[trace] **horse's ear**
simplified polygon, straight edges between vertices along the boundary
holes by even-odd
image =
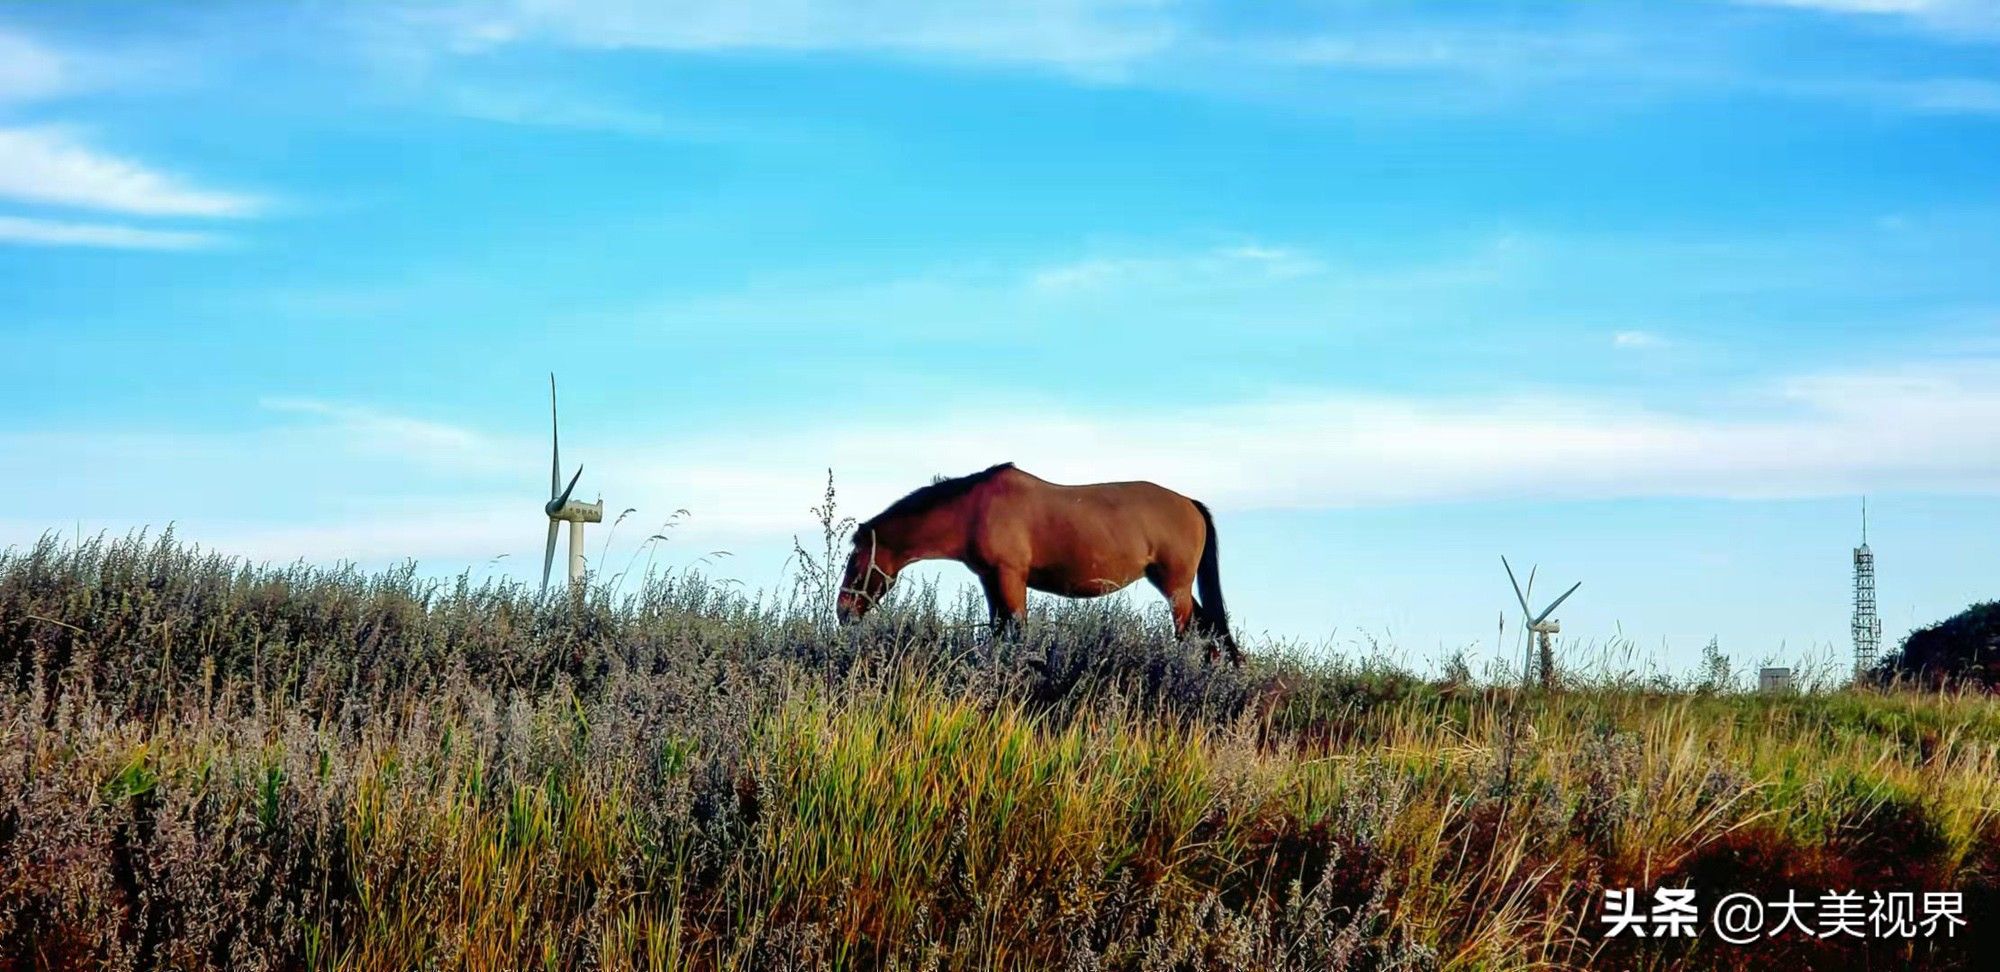
[[[949,477],[942,474],[934,474],[930,484],[935,485],[940,484],[947,481]]]

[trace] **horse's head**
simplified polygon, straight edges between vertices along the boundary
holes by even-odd
[[[853,550],[847,562],[836,603],[836,615],[842,623],[858,621],[884,597],[894,582],[900,566],[880,546],[873,530],[865,527],[856,532]]]

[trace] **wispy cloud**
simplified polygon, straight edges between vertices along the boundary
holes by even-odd
[[[122,249],[179,251],[208,249],[227,243],[225,238],[212,233],[177,230],[152,229],[116,224],[70,222],[0,215],[0,243],[24,245],[86,247]]]
[[[1840,76],[1827,77],[1788,53],[1795,47],[1776,35],[1785,25],[1759,23],[1701,3],[1676,7],[1552,5],[1533,16],[1504,16],[1467,6],[1397,9],[1345,4],[1322,5],[1287,20],[1280,31],[1173,0],[1042,0],[1025,4],[927,3],[916,0],[846,0],[809,4],[759,0],[651,5],[630,0],[436,0],[397,8],[398,48],[462,55],[527,44],[676,53],[835,53],[951,67],[1009,67],[1048,71],[1088,82],[1233,92],[1260,98],[1305,98],[1346,111],[1478,112],[1537,98],[1561,98],[1566,105],[1621,104],[1724,91],[1758,92],[1818,101],[1857,101],[1909,111],[1989,114],[1992,101],[1978,73],[1927,75],[1920,60],[1863,56],[1843,64]],[[2000,10],[1984,0],[1735,0],[1740,4],[1800,8],[1912,27],[1916,42],[2000,39]]]
[[[1975,38],[2000,38],[2000,9],[1988,0],[1735,0],[1744,5],[1790,8],[1839,15],[1859,15],[1904,21],[1934,31]]]
[[[182,536],[232,555],[282,563],[303,559],[312,562],[345,561],[381,563],[415,559],[435,565],[459,562],[477,564],[519,550],[521,537],[535,533],[532,504],[509,504],[502,501],[456,498],[425,508],[416,504],[386,504],[372,515],[334,521],[279,524],[249,520],[205,517],[183,522],[178,529]]]
[[[29,101],[50,97],[67,89],[72,81],[71,71],[65,59],[49,48],[18,34],[0,30],[0,103]]]
[[[1664,337],[1654,332],[1642,330],[1625,330],[1614,333],[1612,340],[1613,347],[1631,350],[1646,350],[1663,348],[1669,343]]]
[[[910,0],[841,0],[825,3],[744,3],[710,0],[662,5],[626,0],[515,0],[511,2],[453,3],[418,12],[417,19],[446,28],[452,46],[464,50],[542,39],[589,47],[683,51],[867,51],[908,57],[1047,66],[1082,75],[1116,74],[1132,62],[1169,47],[1180,23],[1166,0],[1049,0],[1012,4]]]
[[[1789,7],[1843,13],[1930,15],[1963,5],[1941,0],[1740,0],[1753,5]]]
[[[442,0],[403,9],[404,21],[432,34],[441,49],[462,54],[539,41],[586,48],[697,52],[836,52],[957,66],[1010,66],[1051,70],[1087,81],[1181,85],[1206,77],[1240,79],[1282,70],[1312,69],[1335,73],[1428,74],[1549,79],[1650,62],[1659,53],[1644,33],[1594,28],[1504,26],[1450,18],[1392,17],[1393,27],[1336,7],[1321,9],[1278,34],[1242,29],[1180,0],[1047,0],[1010,4],[897,0],[844,0],[822,3],[700,1],[656,6],[630,0]]]
[[[1576,75],[1603,70],[1623,61],[1629,69],[1638,58],[1658,56],[1665,52],[1638,36],[1600,28],[1582,29],[1559,27],[1540,29],[1430,25],[1389,29],[1379,28],[1310,32],[1299,35],[1244,42],[1245,51],[1290,64],[1352,71],[1472,74],[1553,77],[1559,74]]]
[[[1888,92],[1909,106],[1919,110],[1940,113],[2000,115],[2000,82],[1974,78],[1941,78],[1893,86]]]
[[[1232,510],[1327,508],[1486,500],[1573,500],[1646,497],[1809,498],[1876,490],[2000,495],[2000,359],[1911,363],[1870,370],[1805,374],[1718,391],[1735,405],[1728,414],[1643,406],[1613,396],[1534,391],[1485,396],[1359,395],[1316,392],[1183,409],[930,411],[891,421],[863,420],[740,426],[673,438],[592,442],[589,455],[616,458],[592,465],[585,488],[654,515],[685,506],[705,543],[751,543],[811,528],[805,511],[831,466],[856,512],[870,512],[933,474],[964,472],[1006,459],[1057,482],[1149,477]],[[0,481],[47,482],[26,472],[56,468],[87,476],[100,462],[116,465],[108,482],[202,481],[196,469],[229,469],[237,491],[285,490],[293,497],[283,520],[229,525],[228,533],[266,557],[349,557],[362,548],[385,555],[461,557],[527,549],[540,493],[540,439],[494,435],[373,407],[279,398],[264,407],[319,419],[319,435],[268,440],[261,433],[148,443],[144,437],[8,436]],[[213,516],[199,503],[155,513],[155,521]],[[448,472],[448,478],[407,486],[408,474]],[[389,530],[383,518],[424,522],[422,529]]]
[[[201,188],[135,161],[103,153],[82,143],[70,130],[56,127],[0,128],[0,197],[22,202],[153,216],[236,217],[255,215],[264,205],[261,199],[246,194]]]
[[[129,158],[117,157],[87,145],[74,129],[57,125],[0,127],[0,200],[36,205],[102,211],[141,217],[239,217],[253,215],[264,207],[263,201],[250,195],[203,188]],[[0,244],[161,251],[184,251],[214,248],[230,241],[221,235],[203,231],[48,218],[0,213]],[[0,105],[52,100],[101,83],[118,72],[102,58],[80,58],[15,32],[0,30]]]
[[[533,508],[492,500],[457,497],[431,505],[380,499],[377,508],[342,518],[300,522],[277,522],[234,514],[227,504],[191,505],[179,512],[142,521],[93,515],[60,522],[0,517],[0,548],[31,543],[52,529],[67,539],[73,531],[86,537],[102,533],[117,536],[142,528],[157,533],[171,525],[179,539],[229,555],[276,563],[303,561],[323,564],[341,562],[383,564],[415,559],[430,566],[462,564],[471,568],[504,554],[521,552],[521,535],[534,533]]]
[[[653,463],[615,495],[673,495],[680,505],[745,527],[796,528],[801,497],[809,497],[817,469],[831,464],[865,506],[888,501],[932,473],[966,471],[1008,458],[1058,482],[1149,477],[1234,509],[1311,508],[1489,499],[1588,499],[1654,497],[1790,498],[1840,495],[1863,489],[2000,493],[1999,362],[1912,365],[1890,370],[1803,376],[1741,391],[1756,407],[1727,417],[1641,407],[1611,398],[1545,393],[1481,398],[1307,395],[1162,414],[1069,413],[952,414],[888,424],[821,427],[793,432],[741,431],[727,438],[621,451],[625,456],[672,454],[674,461]]]
[[[1034,270],[1028,277],[1030,289],[1048,294],[1169,282],[1214,284],[1268,282],[1315,274],[1325,268],[1312,254],[1290,248],[1247,242],[1190,254],[1096,256]]]
[[[686,131],[659,114],[605,102],[566,95],[549,90],[509,89],[467,85],[453,88],[445,97],[445,108],[459,116],[512,125],[533,125],[640,136],[685,135]]]
[[[492,438],[462,426],[418,418],[366,406],[295,397],[270,397],[260,400],[260,406],[268,411],[313,417],[343,435],[349,447],[359,454],[404,459],[422,463],[447,463],[468,470],[495,469],[505,450]]]
[[[1688,44],[1684,38],[1701,29],[1635,19],[1576,25],[1557,22],[1535,29],[1459,26],[1448,23],[1227,41],[1224,59],[1311,69],[1333,78],[1399,79],[1422,97],[1400,100],[1413,109],[1488,107],[1538,95],[1559,94],[1573,106],[1609,98],[1621,101],[1668,99],[1692,93],[1743,92],[1814,101],[1844,102],[1917,113],[1985,115],[2000,113],[2000,85],[1961,66],[1857,57],[1830,74],[1779,55],[1789,47],[1770,43],[1755,29],[1714,27],[1725,43]],[[1931,38],[1958,41],[2000,38],[2000,8],[1961,9],[1953,5],[1833,0],[1824,10],[1899,15],[1884,22],[1919,25]],[[1748,3],[1792,7],[1823,6],[1808,0],[1739,0]]]

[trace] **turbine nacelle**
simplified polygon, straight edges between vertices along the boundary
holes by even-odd
[[[553,503],[544,508],[551,520],[585,523],[600,523],[603,519],[603,502],[588,503],[578,500],[572,500],[558,507]]]

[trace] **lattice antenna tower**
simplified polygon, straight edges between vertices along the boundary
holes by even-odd
[[[1862,543],[1853,550],[1853,612],[1851,625],[1854,648],[1854,673],[1858,678],[1873,669],[1878,655],[1881,633],[1881,623],[1877,613],[1876,574],[1874,556],[1867,540],[1867,523],[1865,496],[1862,501]]]

